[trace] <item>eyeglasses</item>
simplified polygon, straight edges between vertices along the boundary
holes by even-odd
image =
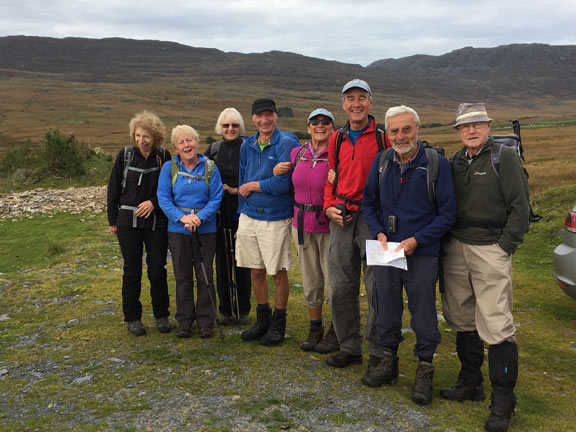
[[[224,123],[226,124],[221,124],[221,127],[224,129],[229,129],[227,128],[231,127],[235,129],[240,128],[240,125],[236,123]]]
[[[328,118],[324,118],[320,119],[316,118],[314,118],[309,121],[309,124],[316,126],[320,124],[320,123],[325,126],[332,124],[332,120]]]
[[[477,122],[475,123],[463,124],[458,126],[457,129],[459,131],[466,131],[470,128],[477,130],[481,129],[488,123],[486,122]]]

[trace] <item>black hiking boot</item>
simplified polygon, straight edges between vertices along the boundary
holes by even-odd
[[[466,400],[477,401],[484,401],[485,397],[484,388],[482,383],[478,384],[475,382],[466,382],[460,378],[454,387],[446,388],[440,390],[440,396],[446,399],[456,401],[462,402]]]
[[[412,390],[411,399],[419,405],[427,405],[431,403],[433,395],[433,385],[434,367],[432,363],[420,361],[416,372],[414,385]]]
[[[248,329],[241,334],[241,338],[245,341],[252,341],[257,340],[264,336],[267,333],[270,326],[271,316],[271,310],[268,304],[262,305],[257,305],[257,319],[253,326]]]
[[[301,344],[300,348],[304,351],[312,351],[316,345],[322,341],[324,333],[324,327],[322,326],[311,325],[309,331],[308,335],[305,341]]]
[[[376,366],[369,368],[366,374],[362,378],[361,382],[365,385],[374,388],[382,386],[384,384],[394,384],[397,382],[399,373],[398,368],[398,358],[393,352],[385,352],[382,357],[375,357],[374,362],[378,359],[380,360]]]
[[[260,338],[260,344],[266,346],[272,346],[280,344],[284,340],[286,325],[286,311],[280,312],[276,309],[272,316],[269,328],[266,334]]]
[[[132,321],[127,324],[129,332],[133,335],[136,336],[142,336],[146,334],[146,331],[140,319],[135,321]]]
[[[326,360],[327,365],[339,368],[343,368],[348,366],[352,364],[361,364],[363,360],[361,354],[357,355],[351,354],[343,351],[339,351],[336,355],[328,357]]]
[[[511,417],[515,410],[516,400],[514,396],[513,396],[507,400],[500,400],[496,402],[493,395],[490,414],[485,424],[485,430],[492,432],[507,432],[511,421]]]
[[[340,347],[334,328],[333,324],[331,324],[323,340],[318,343],[313,349],[316,352],[322,354],[327,354],[333,352],[339,351]]]

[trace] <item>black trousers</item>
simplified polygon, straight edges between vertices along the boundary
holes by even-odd
[[[178,322],[192,325],[195,320],[200,327],[212,327],[215,320],[215,296],[213,280],[213,265],[216,242],[216,233],[199,234],[202,247],[201,252],[195,240],[195,235],[190,235],[168,232],[168,239],[173,263],[176,282],[176,305],[177,309],[175,317]],[[197,289],[196,302],[194,298],[194,272],[196,275]],[[200,253],[202,256],[207,279],[205,281],[200,259]]]
[[[117,235],[124,262],[122,285],[122,294],[124,318],[126,322],[140,320],[142,316],[142,305],[140,301],[142,272],[142,259],[145,246],[146,249],[146,257],[147,273],[150,284],[150,292],[154,317],[160,318],[169,316],[169,301],[166,266],[167,248],[167,232],[163,230],[140,229],[128,227],[118,227]]]
[[[236,245],[235,235],[238,228],[238,221],[229,221],[227,224],[231,231],[231,235],[226,235],[226,228],[220,218],[216,235],[216,263],[217,285],[219,300],[219,313],[227,315],[232,315],[232,311],[237,312],[243,315],[247,315],[251,308],[250,300],[251,296],[251,274],[250,269],[231,265],[232,261],[235,265],[235,257],[232,251],[235,251]],[[232,293],[237,296],[239,311],[236,304],[231,305],[231,289],[229,277],[229,271],[234,271],[233,277],[237,288],[237,293]],[[231,236],[231,244],[228,243]]]

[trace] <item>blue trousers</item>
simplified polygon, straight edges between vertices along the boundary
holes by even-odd
[[[437,346],[441,340],[441,336],[438,330],[436,306],[436,283],[438,275],[438,262],[437,257],[427,256],[407,256],[408,270],[385,266],[374,266],[374,286],[372,303],[376,312],[376,329],[379,343],[386,347],[398,346],[403,339],[402,334],[402,317],[404,308],[403,293],[403,287],[406,291],[408,302],[408,307],[411,314],[411,327],[416,336],[416,343],[414,349],[414,354],[419,357],[429,357],[434,355]]]

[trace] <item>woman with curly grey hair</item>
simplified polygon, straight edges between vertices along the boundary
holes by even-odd
[[[124,271],[122,281],[122,302],[124,319],[128,324],[128,330],[135,336],[141,336],[147,333],[142,323],[142,305],[140,301],[142,270],[142,258],[145,246],[147,268],[153,312],[159,332],[168,333],[172,330],[168,320],[169,312],[169,300],[166,269],[167,243],[167,219],[159,207],[156,193],[161,166],[166,161],[171,159],[170,153],[162,147],[165,133],[164,125],[156,114],[147,111],[143,111],[134,115],[129,124],[130,137],[134,145],[125,147],[118,154],[109,179],[107,195],[108,218],[111,232],[117,236],[124,262]]]

